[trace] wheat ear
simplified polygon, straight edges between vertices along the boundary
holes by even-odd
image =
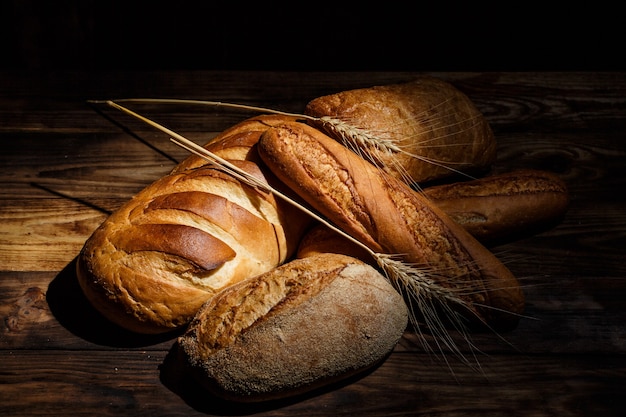
[[[449,348],[463,359],[463,354],[458,348],[438,316],[434,313],[436,305],[444,308],[447,316],[451,318],[463,335],[469,341],[461,319],[452,306],[456,305],[471,310],[467,302],[462,299],[459,289],[448,288],[439,284],[434,280],[432,271],[409,264],[401,260],[401,255],[385,254],[376,252],[318,214],[262,181],[201,146],[164,126],[116,103],[109,100],[106,104],[144,122],[149,125],[169,135],[174,143],[194,154],[199,156],[248,185],[270,193],[302,211],[329,228],[365,250],[370,254],[394,288],[403,296],[408,304],[411,324],[419,331],[420,325],[417,317],[413,312],[413,303],[423,315],[424,325]],[[425,345],[425,349],[432,350],[429,346]]]
[[[342,144],[362,158],[368,161],[378,168],[382,170],[386,162],[383,162],[379,154],[384,154],[390,156],[389,164],[393,170],[397,171],[405,183],[412,185],[417,185],[402,163],[392,156],[400,153],[422,162],[442,168],[459,175],[464,176],[470,179],[475,179],[463,171],[450,165],[468,165],[464,162],[457,162],[440,160],[410,152],[402,148],[397,140],[386,138],[371,131],[357,127],[338,118],[324,116],[314,119],[322,124],[323,128],[327,134],[340,140]],[[458,146],[459,144],[442,146]]]
[[[378,167],[382,165],[379,159],[370,149],[375,149],[379,152],[390,154],[401,153],[429,164],[437,166],[458,174],[467,176],[467,174],[450,166],[455,164],[453,162],[433,159],[409,152],[400,147],[396,140],[386,138],[367,129],[360,128],[341,119],[336,117],[325,116],[319,117],[297,113],[281,111],[270,108],[217,101],[167,98],[125,98],[121,99],[102,101],[92,100],[91,103],[98,104],[110,102],[121,103],[156,104],[186,104],[227,108],[294,117],[319,123],[327,133],[341,141],[343,145]],[[406,183],[414,182],[408,175],[402,174]],[[396,170],[403,172],[404,168],[399,164],[393,164]]]

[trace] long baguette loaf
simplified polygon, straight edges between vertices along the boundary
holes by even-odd
[[[423,193],[429,200],[483,244],[498,244],[542,231],[552,226],[560,220],[567,210],[569,202],[569,192],[566,183],[553,173],[544,171],[524,169],[500,174],[495,174],[474,180],[434,186],[423,189]],[[314,253],[330,252],[347,254],[362,259],[369,259],[370,255],[361,248],[338,234],[324,227],[316,226],[307,232],[302,239],[298,248],[298,256],[308,256]]]
[[[545,171],[525,169],[500,174],[496,174],[473,180],[429,187],[423,190],[426,197],[483,244],[499,244],[533,234],[551,227],[563,217],[569,204],[569,193],[566,184],[557,175]],[[298,247],[297,257],[305,257],[327,252],[349,255],[365,261],[371,261],[371,255],[362,248],[339,234],[322,225],[315,225],[304,235]]]
[[[329,117],[343,121],[383,140],[392,142],[404,152],[382,150],[379,146],[358,136],[353,144],[360,148],[360,152],[372,154],[371,158],[387,172],[405,181],[420,183],[448,176],[457,171],[478,171],[488,167],[495,159],[496,143],[490,126],[469,97],[449,83],[433,77],[422,76],[411,82],[350,90],[316,98],[306,105],[305,114],[320,118]],[[312,124],[324,130],[332,137],[337,138],[341,136],[335,126],[322,120]]]
[[[552,226],[562,218],[566,211],[569,203],[569,194],[567,186],[556,174],[541,170],[522,169],[499,174],[495,174],[468,181],[432,186],[422,190],[426,197],[483,244],[499,244],[542,231]],[[309,230],[302,239],[298,248],[298,256],[308,256],[312,254],[325,252],[342,253],[366,260],[372,257],[360,247],[342,236],[325,227],[316,226]]]
[[[368,265],[353,258],[334,254],[319,254],[308,258],[291,261],[269,272],[228,287],[209,301],[200,309],[184,335],[178,339],[182,362],[188,365],[194,378],[211,392],[226,399],[247,402],[275,399],[295,395],[352,376],[377,364],[391,352],[404,332],[408,320],[407,309],[401,297],[379,272]]]
[[[79,282],[87,298],[104,316],[121,326],[140,333],[160,333],[176,329],[188,323],[203,303],[224,287],[254,275],[266,272],[280,264],[291,256],[309,219],[272,196],[247,186],[194,157],[182,163],[170,174],[154,182],[108,217],[86,242],[77,260],[77,271]],[[262,132],[273,124],[291,119],[273,116],[261,116],[244,122],[216,137],[207,147],[261,179],[272,178],[251,160],[256,157],[255,145]]]
[[[432,277],[439,285],[460,290],[459,294],[466,302],[468,319],[485,323],[490,326],[502,329],[515,326],[524,307],[524,297],[518,282],[508,269],[490,252],[460,226],[424,197],[404,183],[384,173],[345,147],[312,127],[293,121],[267,130],[259,142],[259,153],[269,168],[287,185],[336,225],[374,251],[387,254],[402,254],[406,263],[419,265],[431,271]]]
[[[511,172],[489,176],[475,180],[435,186],[424,189],[425,195],[436,205],[483,243],[492,243],[515,238],[525,234],[534,233],[553,224],[562,218],[569,204],[569,194],[566,184],[556,175],[550,172],[535,170],[517,170]]]

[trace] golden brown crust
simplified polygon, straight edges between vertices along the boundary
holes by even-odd
[[[179,347],[197,380],[217,395],[236,401],[257,401],[280,398],[304,392],[364,370],[384,359],[400,339],[407,324],[407,309],[401,297],[381,275],[368,265],[353,258],[332,254],[320,254],[290,262],[262,275],[241,282],[224,290],[204,305],[193,320],[185,334],[179,338]]]
[[[404,183],[385,174],[337,142],[309,126],[299,123],[287,123],[265,131],[259,143],[259,154],[277,176],[333,223],[374,251],[389,254],[402,254],[406,262],[429,268],[437,273],[442,286],[459,285],[473,289],[465,296],[472,305],[485,307],[475,307],[474,312],[489,324],[504,327],[517,322],[516,314],[523,308],[523,295],[517,281],[495,256],[480,244],[462,228],[420,194],[412,190]]]
[[[367,263],[372,263],[372,256],[365,249],[324,225],[319,224],[312,227],[302,238],[298,246],[296,257],[300,258],[304,258],[324,253],[332,253],[341,254],[359,259]]]
[[[251,161],[258,164],[258,157],[254,148],[261,134],[270,127],[288,121],[296,121],[294,117],[278,115],[260,115],[245,120],[223,131],[208,142],[204,147],[216,154],[225,159],[236,161]],[[190,155],[173,169],[172,173],[180,172],[184,170],[196,168],[206,165],[207,161],[199,156],[195,155]]]
[[[569,194],[566,184],[555,174],[545,171],[525,169],[486,177],[471,181],[435,186],[424,189],[425,195],[435,204],[479,240],[486,243],[499,242],[529,233],[533,233],[561,219],[567,209],[569,202]]]
[[[113,322],[136,332],[157,333],[173,330],[188,323],[201,305],[223,287],[274,268],[292,255],[309,220],[306,216],[268,194],[244,185],[230,176],[208,166],[205,160],[189,159],[171,173],[151,184],[111,215],[87,240],[78,258],[77,271],[80,284],[91,303]],[[256,158],[256,151],[252,151],[264,127],[269,127],[262,116],[230,130],[229,134],[220,136],[228,143],[214,141],[210,145],[223,156]],[[234,164],[263,180],[267,177],[257,164],[246,160],[231,160]]]
[[[320,118],[326,116],[339,119],[351,125],[372,133],[384,140],[391,140],[405,152],[383,152],[359,142],[362,149],[369,149],[384,166],[385,171],[405,181],[405,173],[415,182],[424,182],[448,176],[455,172],[450,169],[465,171],[483,170],[495,160],[496,144],[491,128],[483,116],[467,96],[449,83],[433,77],[422,76],[411,82],[351,90],[317,98],[307,104],[305,114]],[[322,122],[311,122],[331,136],[337,138],[336,132],[330,124]]]
[[[342,164],[328,147],[329,143],[317,141],[315,135],[319,132],[311,127],[298,123],[288,123],[269,130],[262,137],[260,150],[262,159],[279,179],[309,203],[313,205],[327,217],[332,219],[339,227],[347,229],[351,235],[374,250],[381,251],[381,247],[372,235],[376,228],[366,206],[367,202],[359,193],[355,179],[348,175]],[[354,171],[370,165],[364,160],[356,159]],[[338,146],[342,148],[337,142],[331,142],[332,147]]]
[[[131,226],[111,236],[111,240],[117,249],[128,253],[135,252],[156,251],[186,260],[207,271],[215,269],[236,256],[236,252],[221,240],[198,228],[180,224],[140,224],[135,226]]]

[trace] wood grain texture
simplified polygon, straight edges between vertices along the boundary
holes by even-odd
[[[623,395],[626,360],[619,356],[532,356],[516,355],[514,361],[500,357],[492,358],[479,373],[466,368],[454,369],[455,374],[440,364],[433,364],[428,357],[417,354],[395,354],[374,371],[337,386],[329,387],[299,398],[263,404],[247,405],[228,403],[208,396],[193,383],[167,368],[168,352],[134,351],[5,351],[0,353],[3,364],[3,389],[0,393],[0,410],[16,416],[27,416],[44,411],[49,415],[63,414],[69,410],[78,415],[125,415],[142,416],[165,415],[195,416],[204,415],[321,416],[330,415],[348,416],[431,415],[473,416],[496,415],[527,416],[568,415],[612,415],[626,405]]]
[[[264,415],[334,415],[551,416],[619,416],[626,407],[622,393],[626,387],[626,214],[624,162],[626,155],[626,73],[434,73],[468,94],[491,123],[498,142],[498,158],[493,168],[496,173],[524,167],[553,171],[569,185],[571,204],[562,223],[544,232],[491,248],[523,283],[527,301],[526,316],[515,330],[499,336],[487,333],[471,335],[481,372],[466,366],[453,356],[425,353],[418,335],[408,331],[386,362],[371,373],[302,398],[252,407],[228,404],[203,396],[169,360],[175,348],[175,334],[148,337],[133,334],[108,323],[85,301],[76,281],[74,260],[85,240],[107,215],[187,155],[163,135],[113,110],[87,104],[85,100],[147,96],[198,98],[268,106],[286,111],[300,111],[311,98],[347,89],[408,80],[415,74],[405,72],[319,73],[228,72],[3,72],[0,77],[0,261],[0,414],[8,416],[36,415]],[[142,105],[138,109],[199,143],[252,114],[209,108]],[[454,335],[469,358],[473,352],[459,335]]]

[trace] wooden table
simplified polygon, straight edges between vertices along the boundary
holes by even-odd
[[[291,401],[253,406],[226,404],[201,393],[186,379],[166,366],[173,339],[140,336],[118,329],[99,317],[85,300],[76,283],[74,260],[88,236],[112,211],[187,155],[160,133],[111,109],[89,105],[86,100],[145,96],[207,99],[266,106],[297,113],[313,97],[346,89],[407,80],[417,74],[398,72],[388,73],[198,72],[104,72],[0,73],[0,316],[0,415],[130,415],[134,416],[257,415],[301,415],[582,416],[620,416],[626,409],[626,209],[624,164],[626,156],[626,73],[433,73],[453,83],[472,98],[491,124],[500,144],[496,169],[535,168],[556,172],[571,188],[571,205],[562,224],[542,233],[492,248],[524,284],[527,300],[526,316],[515,330],[502,335],[475,334],[478,370],[461,364],[455,357],[426,354],[413,335],[408,333],[385,363],[364,377]],[[144,106],[142,111],[199,143],[250,114],[195,107]]]

